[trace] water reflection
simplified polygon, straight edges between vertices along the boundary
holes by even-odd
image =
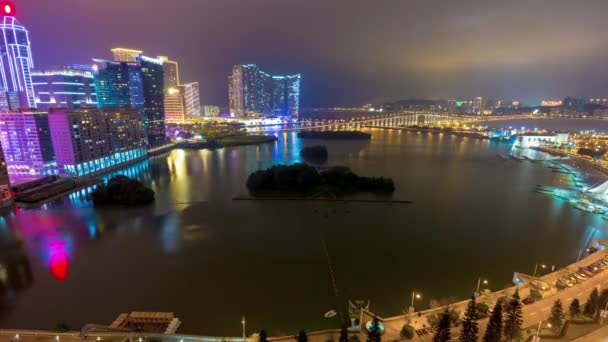
[[[106,175],[106,179],[121,173],[151,185],[156,193],[156,204],[146,208],[94,209],[87,198],[88,189],[48,204],[44,209],[20,210],[0,217],[0,265],[15,263],[15,272],[8,266],[0,266],[0,279],[18,279],[12,289],[36,279],[36,286],[19,295],[23,310],[0,315],[0,325],[7,327],[47,328],[56,323],[55,317],[41,316],[32,324],[31,307],[47,312],[66,304],[70,309],[62,318],[72,326],[110,321],[120,310],[150,309],[177,312],[184,321],[183,332],[230,335],[234,325],[228,318],[255,311],[267,318],[268,329],[297,330],[304,321],[309,329],[335,327],[319,316],[335,300],[327,272],[326,256],[319,242],[319,231],[326,237],[341,293],[352,298],[369,298],[380,315],[400,313],[404,288],[420,287],[429,299],[452,294],[464,299],[471,291],[468,283],[482,273],[501,285],[508,282],[514,270],[527,270],[534,259],[561,264],[574,260],[580,248],[595,239],[608,236],[601,218],[574,210],[559,201],[530,191],[537,184],[558,184],[565,176],[546,169],[541,163],[503,161],[495,154],[509,154],[509,147],[461,137],[374,130],[372,141],[318,141],[297,139],[296,132],[276,132],[280,140],[273,144],[209,150],[176,150]],[[299,154],[301,147],[323,144],[330,150],[327,165],[347,165],[360,175],[394,177],[397,188],[394,198],[414,200],[414,205],[398,205],[234,202],[232,198],[246,193],[245,180],[250,172],[277,164],[289,164],[301,161]],[[6,241],[25,241],[19,257],[4,258],[1,253],[18,254]],[[379,274],[390,274],[392,282],[361,282]],[[449,268],[451,272],[445,282],[436,282],[438,272]],[[99,295],[99,278],[106,279],[103,295]],[[267,281],[280,273],[281,282]],[[301,285],[302,278],[319,280]],[[410,263],[424,255],[425,263]],[[289,315],[297,305],[297,319]],[[372,252],[375,258],[358,258]]]
[[[0,306],[4,307],[12,305],[16,298],[19,292],[30,287],[34,280],[33,274],[30,261],[23,249],[22,242],[17,239],[16,235],[8,231],[4,221],[0,225],[2,232],[0,235]]]

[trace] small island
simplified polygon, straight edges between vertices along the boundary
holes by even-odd
[[[313,146],[305,147],[300,151],[300,155],[307,161],[314,163],[324,163],[328,158],[328,151],[326,146],[320,145],[318,146]]]
[[[348,167],[332,167],[326,170],[320,172],[314,167],[301,163],[288,166],[284,165],[277,165],[265,170],[256,171],[249,175],[246,185],[252,194],[280,192],[305,194],[326,193],[333,194],[363,192],[392,193],[395,189],[393,180],[389,178],[379,177],[365,177],[359,176],[351,171]]]
[[[184,142],[179,144],[179,148],[199,149],[210,148],[221,148],[238,146],[253,145],[272,143],[276,142],[279,139],[275,136],[257,135],[248,135],[240,134],[238,135],[233,135],[210,139],[206,141],[192,142]]]
[[[303,139],[313,139],[336,140],[370,140],[372,136],[371,134],[359,131],[300,131],[297,136]]]
[[[154,191],[144,185],[140,182],[122,175],[118,175],[110,179],[106,185],[102,185],[96,188],[92,194],[92,199],[95,206],[128,206],[145,205],[154,202]]]

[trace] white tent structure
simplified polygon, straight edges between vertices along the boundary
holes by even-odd
[[[588,192],[590,192],[596,194],[604,195],[608,195],[608,180],[595,187],[588,190]]]

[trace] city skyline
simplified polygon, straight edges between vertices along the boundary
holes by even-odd
[[[233,64],[255,63],[272,74],[303,73],[307,81],[303,86],[303,107],[353,104],[403,98],[463,98],[476,96],[515,99],[528,103],[538,103],[544,98],[561,98],[568,96],[602,97],[608,90],[604,60],[606,25],[600,17],[608,8],[604,1],[588,1],[585,6],[565,1],[512,1],[507,4],[490,4],[476,0],[438,6],[423,1],[399,2],[390,1],[381,5],[362,3],[352,7],[350,2],[337,1],[330,5],[318,1],[296,4],[279,1],[251,1],[246,8],[235,0],[218,3],[184,0],[176,12],[170,3],[146,0],[147,16],[137,16],[144,2],[139,0],[128,2],[76,3],[66,0],[42,3],[26,0],[19,2],[19,19],[29,27],[35,47],[34,57],[40,67],[86,62],[91,56],[100,56],[111,46],[132,46],[154,54],[169,55],[182,64],[183,82],[197,81],[201,84],[202,103],[228,104],[227,93],[220,87]],[[59,36],[68,41],[79,41],[79,48],[69,52],[55,51],[55,38]],[[43,20],[49,13],[66,23],[49,27]],[[222,18],[239,18],[239,24],[227,26]],[[160,30],[156,24],[161,18],[172,30]],[[315,25],[289,25],[298,20],[315,22]],[[85,39],[101,31],[108,33],[95,39]],[[358,33],[344,38],[350,32]],[[221,43],[222,49],[214,48]]]

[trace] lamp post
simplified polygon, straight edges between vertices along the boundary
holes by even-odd
[[[482,281],[482,277],[478,278],[478,281],[475,293],[474,292],[475,297],[478,297],[479,295],[480,286]],[[486,279],[484,279],[483,282],[484,285],[486,285],[488,284],[488,280]]]
[[[534,270],[533,277],[536,277],[537,272],[539,264],[540,263],[536,263],[535,266]],[[540,265],[543,269],[547,267],[546,266],[545,264],[540,264]]]
[[[412,296],[410,310],[410,314],[414,313],[415,309],[414,308],[414,300],[416,299],[420,299],[421,297],[421,296],[418,292],[418,294],[413,291],[412,292]]]
[[[243,342],[245,342],[246,338],[246,321],[244,315],[241,322],[242,326],[242,330]]]
[[[540,341],[540,337],[539,336],[541,328],[543,321],[540,321],[539,324],[536,335],[534,340],[536,341]],[[547,325],[548,328],[551,328],[552,326],[549,322]]]

